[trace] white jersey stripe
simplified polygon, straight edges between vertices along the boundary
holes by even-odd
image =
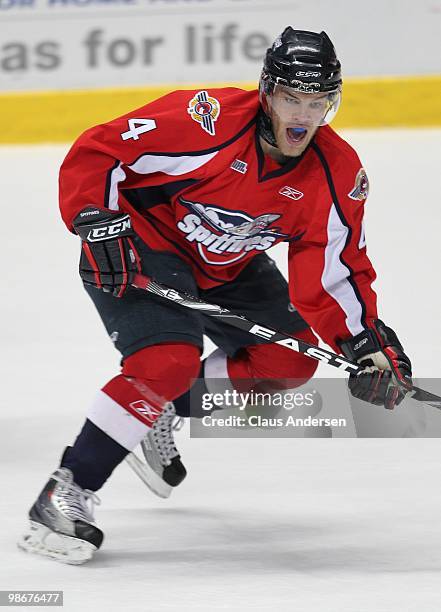
[[[358,245],[358,247],[361,251],[361,249],[366,247],[365,228],[364,220],[363,218],[361,228],[361,232],[360,239]]]
[[[173,176],[178,176],[192,171],[204,165],[216,156],[218,151],[203,155],[164,156],[147,154],[143,155],[135,162],[127,167],[138,174],[151,174],[157,172],[161,172]],[[109,196],[108,208],[112,210],[118,210],[118,184],[126,178],[126,174],[123,169],[122,162],[111,172],[111,182]]]
[[[353,288],[348,279],[350,275],[350,270],[342,262],[340,258],[346,243],[349,230],[342,222],[336,209],[335,204],[332,204],[328,220],[327,229],[328,242],[325,251],[325,264],[321,280],[323,287],[328,294],[335,299],[346,315],[346,325],[351,334],[354,336],[360,333],[364,330],[362,323],[362,306]]]
[[[101,390],[98,393],[87,414],[87,418],[103,431],[127,450],[131,451],[138,445],[148,432],[150,428],[135,417],[126,410],[108,395]]]
[[[162,156],[146,154],[142,156],[134,163],[128,166],[133,171],[139,174],[149,174],[157,172],[162,172],[169,175],[175,176],[184,174],[192,171],[202,166],[212,159],[217,155],[218,151],[198,156]]]
[[[119,194],[118,191],[118,184],[126,178],[126,174],[122,168],[122,162],[118,166],[113,169],[111,174],[109,195],[108,208],[111,210],[119,210],[118,199]]]

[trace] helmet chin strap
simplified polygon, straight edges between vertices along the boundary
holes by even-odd
[[[257,131],[258,135],[264,139],[267,143],[274,147],[278,148],[272,127],[272,122],[268,115],[261,109],[259,112],[257,120]]]

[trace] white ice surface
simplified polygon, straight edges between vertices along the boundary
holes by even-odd
[[[63,589],[66,610],[154,611],[273,610],[304,612],[438,612],[441,608],[440,452],[438,439],[188,439],[188,427],[177,438],[190,475],[166,502],[151,495],[124,464],[101,491],[102,505],[97,511],[98,522],[107,535],[102,550],[90,564],[80,567],[65,566],[18,552],[14,543],[25,525],[26,512],[57,462],[64,446],[73,440],[83,421],[87,405],[96,390],[117,371],[118,359],[77,276],[78,242],[67,234],[56,212],[57,169],[65,153],[66,146],[0,148],[3,206],[1,229],[3,289],[1,307],[2,373],[0,459],[1,482],[0,589]],[[398,331],[420,377],[440,377],[440,244],[439,163],[440,131],[345,132],[367,167],[372,187],[367,216],[368,251],[380,277],[377,283],[381,316]],[[284,249],[279,247],[272,252],[284,269]],[[321,376],[332,375],[322,366]]]

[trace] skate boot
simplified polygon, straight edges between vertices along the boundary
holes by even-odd
[[[84,490],[74,483],[72,471],[67,468],[58,468],[52,475],[29,512],[30,528],[22,537],[17,546],[24,551],[42,555],[69,564],[81,564],[89,560],[95,551],[99,549],[103,540],[103,532],[94,525],[93,505],[101,503],[99,499],[92,491]]]
[[[126,458],[127,462],[153,493],[162,498],[168,498],[173,488],[179,485],[184,479],[187,473],[174,442],[173,432],[182,428],[183,420],[177,416],[173,404],[169,403],[165,408],[141,443],[141,448],[144,456],[145,462],[132,452]]]

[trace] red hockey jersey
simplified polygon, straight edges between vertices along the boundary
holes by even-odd
[[[369,319],[376,318],[376,296],[370,285],[376,276],[367,255],[362,222],[367,189],[367,178],[356,152],[328,126],[321,127],[303,155],[281,166],[264,156],[256,132],[256,120],[259,109],[258,93],[233,88],[176,91],[110,122],[87,130],[74,144],[63,163],[60,172],[60,206],[63,219],[72,232],[72,220],[87,206],[126,211],[132,216],[134,230],[152,249],[176,252],[190,264],[200,288],[209,288],[234,279],[251,258],[283,240],[289,242],[289,283],[291,300],[300,313],[325,342],[338,351],[338,341],[356,335],[369,326]]]

